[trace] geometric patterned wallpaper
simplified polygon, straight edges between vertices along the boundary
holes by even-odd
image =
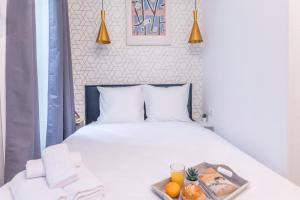
[[[100,46],[95,43],[100,24],[100,18],[99,13],[101,6],[101,0],[69,0],[69,10],[72,51],[74,82],[75,101],[76,109],[82,117],[84,114],[84,86],[90,84],[106,84],[161,83],[182,83],[189,82],[193,83],[193,115],[194,119],[199,120],[202,113],[202,49],[201,45],[190,45],[187,43],[192,26],[193,20],[192,11],[194,7],[194,0],[169,0],[169,7],[171,23],[172,41],[171,46],[126,46],[126,13],[125,0],[105,0],[106,20],[107,26],[112,42],[110,45]]]

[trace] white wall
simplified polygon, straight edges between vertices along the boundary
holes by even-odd
[[[172,45],[168,46],[126,46],[126,15],[125,2],[130,0],[105,0],[106,19],[107,27],[113,44],[105,46],[100,46],[95,42],[100,26],[100,18],[99,13],[101,6],[101,1],[89,0],[69,0],[69,9],[71,32],[73,68],[75,91],[76,110],[84,117],[84,85],[89,84],[107,84],[130,83],[168,83],[193,82],[193,118],[199,119],[202,112],[202,50],[201,45],[189,45],[188,41],[193,22],[193,17],[192,12],[194,8],[194,1],[170,0],[168,6],[171,15]]]
[[[290,45],[289,50],[289,147],[288,151],[289,159],[289,178],[295,182],[300,185],[300,155],[299,157],[300,149],[300,95],[300,34],[300,0],[290,0],[290,13],[289,42]]]
[[[236,0],[210,0],[203,2],[204,27],[206,44],[204,56],[204,98],[205,110],[212,112],[211,120],[215,126],[216,132],[261,162],[283,175],[287,175],[287,87],[288,59],[288,0],[254,0],[250,1]]]

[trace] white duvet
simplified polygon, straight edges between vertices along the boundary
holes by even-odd
[[[105,187],[106,195],[106,200],[155,200],[159,199],[151,190],[151,185],[169,176],[169,165],[172,163],[183,163],[188,167],[193,166],[202,162],[207,162],[215,164],[224,164],[229,166],[233,169],[241,176],[250,182],[248,189],[235,198],[238,200],[300,200],[300,189],[289,181],[275,173],[249,156],[233,146],[214,133],[206,129],[195,123],[165,122],[157,123],[145,122],[136,124],[101,124],[94,123],[82,128],[65,141],[68,145],[71,151],[80,151],[83,157],[83,161],[87,166],[103,183]],[[11,198],[7,186],[1,189],[0,195],[0,199],[10,200]]]

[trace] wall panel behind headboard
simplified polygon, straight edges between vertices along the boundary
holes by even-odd
[[[90,84],[116,84],[149,83],[176,83],[193,82],[193,118],[197,120],[201,117],[202,109],[202,49],[200,45],[194,45],[192,46],[187,43],[193,20],[192,11],[194,7],[194,1],[170,0],[170,4],[172,35],[172,46],[126,46],[126,25],[125,0],[105,0],[106,21],[112,42],[112,45],[100,46],[95,43],[99,27],[100,21],[99,13],[101,6],[101,0],[69,0],[69,8],[72,48],[73,66],[75,97],[76,110],[84,117],[84,86]]]

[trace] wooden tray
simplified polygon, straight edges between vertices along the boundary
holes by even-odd
[[[248,181],[242,178],[235,173],[232,169],[227,166],[223,165],[215,165],[207,163],[202,163],[193,167],[200,171],[206,168],[212,168],[219,172],[221,174],[227,179],[233,183],[239,188],[225,198],[218,198],[212,193],[208,189],[203,182],[199,181],[199,184],[205,192],[206,194],[207,200],[230,200],[232,199],[243,191],[248,187],[249,183]],[[168,178],[156,183],[151,186],[153,192],[157,194],[161,199],[166,200],[181,200],[181,197],[177,198],[172,198],[168,196],[165,192],[165,188],[166,184],[170,182],[170,178]],[[226,173],[223,172],[223,170],[231,172],[230,176]]]

